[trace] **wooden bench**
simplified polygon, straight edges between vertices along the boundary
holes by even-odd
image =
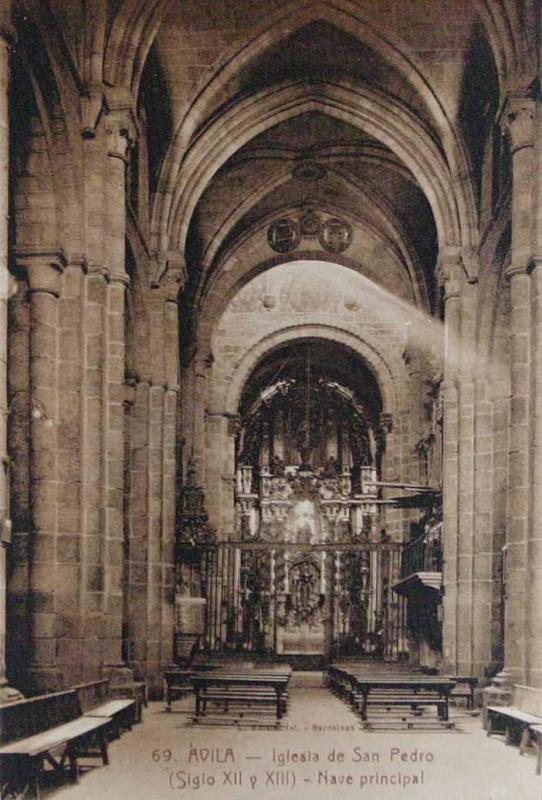
[[[472,710],[474,707],[475,689],[478,685],[478,680],[476,677],[451,675],[450,676],[446,676],[456,684],[455,688],[452,691],[450,697],[452,701],[456,699],[465,699],[467,702],[467,709]]]
[[[110,698],[109,693],[110,682],[108,678],[85,683],[73,687],[77,694],[81,709],[84,716],[110,719],[107,730],[110,738],[119,738],[122,729],[130,731],[132,726],[137,720],[137,704],[135,699],[123,698]]]
[[[391,675],[384,676],[369,676],[363,675],[353,676],[354,694],[354,700],[364,722],[368,719],[368,706],[383,706],[387,708],[407,706],[415,712],[425,706],[435,706],[439,719],[443,722],[449,722],[449,696],[454,686],[453,682],[445,678],[419,675]]]
[[[506,743],[513,744],[519,740],[520,752],[522,754],[528,745],[530,740],[530,727],[538,725],[542,725],[542,717],[526,712],[515,706],[487,706],[487,737],[495,733],[504,734]]]
[[[172,701],[183,697],[192,693],[193,687],[190,679],[193,673],[192,670],[175,669],[171,669],[165,670],[163,674],[164,700],[164,711],[168,712],[172,712]]]
[[[529,727],[530,733],[536,749],[536,774],[541,776],[542,772],[542,723],[540,724],[531,724]]]
[[[135,715],[135,721],[139,723],[142,719],[142,709],[148,707],[148,693],[146,681],[131,681],[127,682],[109,685],[109,698],[129,698],[134,700],[136,704]]]
[[[249,670],[233,672],[220,671],[205,673],[195,673],[190,677],[195,691],[195,721],[206,715],[208,703],[218,704],[226,711],[233,707],[246,706],[252,708],[256,706],[274,705],[277,722],[281,719],[287,708],[287,689],[290,676],[290,671],[271,670],[267,672],[256,670]]]
[[[15,792],[24,797],[29,790],[39,799],[40,783],[47,763],[56,773],[64,775],[67,761],[71,778],[79,780],[78,758],[94,756],[97,752],[104,765],[109,764],[106,729],[112,718],[83,716],[76,690],[69,690],[18,701],[0,708],[0,769],[3,797],[11,796]]]

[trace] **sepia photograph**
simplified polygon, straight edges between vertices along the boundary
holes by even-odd
[[[0,0],[0,800],[330,800],[542,800],[542,6],[539,0]]]

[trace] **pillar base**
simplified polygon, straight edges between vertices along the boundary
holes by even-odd
[[[32,694],[41,694],[54,692],[64,690],[65,686],[62,672],[57,668],[53,667],[35,667],[29,669],[24,684],[25,690]]]
[[[0,686],[0,706],[4,706],[22,699],[24,699],[24,695],[17,689],[13,687],[11,687],[6,683],[2,683]]]
[[[492,679],[492,684],[482,690],[482,720],[484,729],[487,729],[487,706],[492,705],[503,706],[510,705],[512,696],[512,682],[510,674],[505,670],[503,670]]]
[[[134,678],[133,670],[122,663],[118,664],[104,664],[103,671],[104,677],[109,678],[111,684],[120,685],[132,682]]]

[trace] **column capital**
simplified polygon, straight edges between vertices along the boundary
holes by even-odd
[[[444,289],[445,300],[450,298],[459,296],[462,286],[465,281],[465,271],[460,252],[458,251],[440,252],[436,269],[436,275],[438,284]]]
[[[212,365],[214,361],[213,353],[209,350],[196,353],[193,362],[193,367],[194,375],[202,378],[206,377],[207,371]]]
[[[129,91],[120,87],[111,87],[106,90],[104,98],[105,113],[103,119],[104,128],[107,141],[108,156],[126,161],[128,157],[128,151],[134,144],[137,138],[138,129],[137,116],[134,110],[133,99]]]
[[[186,261],[182,253],[175,251],[168,251],[162,253],[156,254],[154,258],[154,273],[151,283],[151,288],[156,289],[162,289],[166,300],[172,302],[178,302],[178,296],[188,279]]]
[[[66,259],[62,251],[16,251],[14,256],[17,270],[24,272],[28,282],[30,293],[44,293],[59,297],[61,288],[61,276],[66,264]]]
[[[132,124],[130,115],[124,112],[120,112],[114,111],[107,114],[104,124],[107,143],[107,153],[109,157],[119,159],[125,162],[128,160],[128,154],[136,139],[135,128]]]
[[[529,274],[533,272],[538,268],[542,267],[542,255],[537,255],[531,257],[527,266],[527,271]]]
[[[524,148],[533,146],[534,134],[535,100],[527,95],[511,93],[507,99],[501,115],[501,126],[504,132],[509,136],[512,154]]]

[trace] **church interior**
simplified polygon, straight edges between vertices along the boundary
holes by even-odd
[[[474,706],[509,706],[542,721],[542,485],[542,193],[541,10],[529,0],[2,0],[0,30],[0,697],[5,705],[106,678],[116,685],[144,683],[150,698],[161,698],[164,672],[189,661],[310,672],[350,663],[472,680]]]

